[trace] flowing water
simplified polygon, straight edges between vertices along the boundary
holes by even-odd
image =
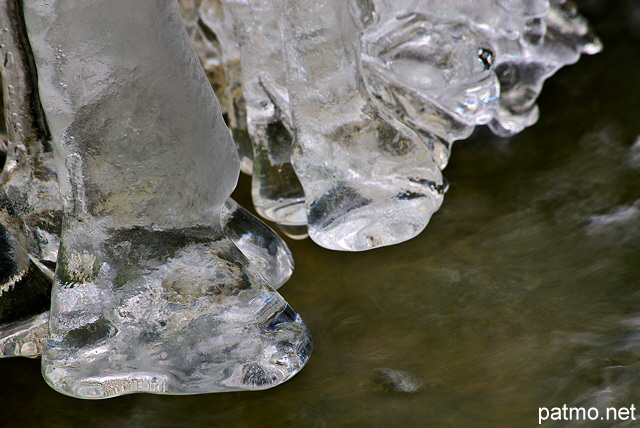
[[[589,1],[580,2],[603,40],[606,50],[561,71],[547,83],[540,101],[541,121],[509,141],[480,131],[470,140],[456,144],[445,174],[451,185],[442,208],[420,236],[403,244],[362,253],[330,252],[307,241],[289,241],[297,263],[294,276],[280,291],[305,320],[314,335],[314,352],[305,370],[285,384],[268,391],[171,397],[140,394],[99,401],[84,401],[66,397],[51,390],[40,377],[38,360],[0,359],[0,426],[99,427],[301,426],[357,426],[525,427],[538,425],[538,407],[575,406],[594,408],[640,406],[640,70],[640,15],[634,1]],[[249,179],[243,178],[235,198],[248,207]],[[640,426],[640,410],[636,411],[637,422],[618,422],[618,426]],[[613,421],[594,421],[584,426],[615,426]],[[577,422],[556,421],[554,426],[577,426]]]

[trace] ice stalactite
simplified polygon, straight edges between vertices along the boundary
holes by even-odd
[[[582,54],[595,54],[601,49],[600,41],[570,0],[449,0],[394,1],[386,0],[353,0],[317,3],[294,1],[277,2],[230,0],[193,3],[197,14],[214,18],[202,21],[228,52],[239,52],[241,77],[231,83],[247,102],[247,123],[257,164],[253,169],[253,199],[259,214],[284,226],[298,228],[296,234],[302,237],[303,219],[314,242],[331,249],[357,251],[399,243],[418,234],[441,204],[447,185],[439,172],[448,164],[452,142],[467,139],[477,125],[487,125],[497,136],[512,136],[538,121],[537,99],[545,80],[563,66],[576,62]],[[210,14],[212,3],[223,13]]]

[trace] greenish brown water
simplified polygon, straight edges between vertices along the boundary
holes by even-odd
[[[314,352],[305,370],[285,384],[268,391],[177,397],[140,394],[93,402],[74,399],[55,393],[41,379],[38,360],[12,359],[0,360],[0,426],[94,427],[298,426],[302,427],[367,426],[535,427],[540,406],[640,407],[640,201],[640,145],[631,148],[640,133],[640,18],[633,29],[627,1],[583,1],[583,7],[604,41],[605,51],[562,70],[546,84],[540,101],[541,117],[539,123],[508,142],[481,132],[454,147],[451,163],[444,173],[452,184],[441,209],[418,238],[397,246],[356,254],[331,252],[306,241],[289,241],[297,263],[294,276],[280,291],[306,321],[314,336]],[[425,383],[415,394],[386,391],[374,378],[382,368],[409,371]],[[244,178],[237,199],[248,207],[249,182]]]

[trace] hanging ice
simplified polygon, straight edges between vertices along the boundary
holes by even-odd
[[[54,141],[56,163],[63,199],[64,217],[51,312],[50,335],[43,358],[43,374],[53,387],[72,396],[99,398],[140,391],[172,394],[267,388],[288,379],[305,364],[310,348],[309,334],[297,314],[274,292],[231,242],[223,236],[219,215],[237,176],[238,160],[210,87],[189,45],[175,3],[137,2],[117,1],[90,5],[77,1],[25,3],[27,25],[40,79],[40,94]]]
[[[269,0],[248,1],[224,1],[223,8],[233,17],[240,50],[243,92],[247,110],[247,123],[253,146],[252,193],[256,211],[262,216],[283,226],[306,226],[306,218],[304,202],[304,192],[291,164],[291,154],[293,143],[291,116],[289,109],[289,98],[285,77],[285,69],[280,41],[280,34],[273,2]]]
[[[539,1],[540,5],[532,11],[524,10],[524,14],[527,19],[521,27],[518,42],[505,43],[499,55],[495,70],[500,82],[501,95],[495,115],[489,126],[494,133],[501,136],[510,136],[535,123],[538,117],[537,98],[541,92],[544,81],[565,65],[572,64],[578,60],[581,54],[595,54],[602,49],[601,44],[588,23],[578,12],[572,0],[553,0],[549,2]],[[517,2],[502,1],[504,8],[518,12]]]
[[[534,103],[543,81],[563,65],[576,62],[581,52],[596,53],[600,46],[585,22],[566,2],[530,1],[397,1],[385,0],[324,2],[320,3],[287,1],[281,15],[297,148],[292,161],[305,190],[310,235],[317,243],[332,249],[359,250],[397,243],[410,238],[422,230],[433,212],[439,208],[445,187],[438,171],[447,165],[451,142],[469,137],[475,125],[488,124],[498,135],[510,135],[535,122],[537,111]]]
[[[487,124],[499,136],[511,136],[538,120],[536,101],[544,81],[562,66],[575,62],[582,53],[594,54],[600,50],[600,43],[570,0],[419,0],[344,0],[315,5],[294,0],[283,2],[224,0],[219,9],[226,13],[212,14],[201,6],[196,15],[212,17],[207,28],[216,28],[229,47],[239,46],[243,93],[247,103],[247,121],[258,165],[254,165],[253,200],[261,215],[282,224],[281,207],[298,207],[303,195],[290,186],[296,183],[286,161],[293,156],[294,170],[304,189],[310,236],[321,245],[334,249],[359,250],[401,242],[419,233],[439,206],[446,186],[436,170],[446,167],[452,142],[469,137],[475,126]],[[281,48],[272,11],[278,6],[283,45],[288,53],[285,70],[289,76],[288,88],[283,83]],[[393,146],[411,147],[404,160],[388,153]],[[421,151],[414,144],[426,146],[434,162],[422,155],[412,156]],[[290,133],[296,143],[294,153],[286,150]],[[390,125],[381,135],[382,123]],[[304,218],[296,209],[296,218]]]
[[[0,274],[0,356],[37,355],[41,351],[49,301],[47,295],[58,250],[62,213],[55,173],[60,173],[66,213],[51,320],[53,336],[43,362],[50,380],[66,393],[107,395],[166,388],[165,393],[185,393],[188,383],[176,381],[182,361],[172,360],[176,333],[225,319],[206,335],[188,335],[191,359],[205,367],[190,380],[203,390],[268,387],[295,373],[307,358],[308,335],[296,314],[262,279],[276,288],[291,275],[292,261],[286,245],[269,229],[227,197],[237,173],[236,158],[197,62],[189,52],[175,6],[120,1],[99,6],[65,0],[56,2],[26,2],[41,75],[41,91],[53,133],[56,163],[31,74],[35,67],[18,46],[26,47],[19,0],[2,3],[3,75],[10,139],[0,190],[0,252],[4,269]],[[420,232],[440,205],[446,184],[439,171],[447,165],[452,142],[468,137],[475,126],[487,124],[497,135],[511,136],[538,120],[536,101],[545,80],[563,66],[600,50],[600,42],[569,0],[349,0],[313,1],[180,0],[185,28],[212,85],[221,99],[222,111],[236,139],[242,170],[252,174],[255,207],[289,234],[305,235],[308,223],[312,239],[329,248],[354,251],[401,242]],[[210,350],[239,337],[232,331],[242,325],[248,329],[250,351],[236,347],[238,361],[253,352],[255,361],[239,363],[221,379],[203,376],[221,368]],[[153,16],[159,17],[150,33],[120,28]],[[261,302],[276,306],[251,318],[244,311]],[[122,33],[96,39],[96,30],[108,26]],[[142,344],[139,356],[125,346],[133,335]],[[71,367],[88,353],[92,355],[83,370]],[[125,362],[138,368],[136,374],[122,374]],[[138,321],[165,317],[164,325]],[[107,367],[105,375],[89,372],[97,367]],[[89,41],[81,47],[73,37]],[[204,307],[215,300],[217,310]],[[289,369],[279,367],[289,357]]]
[[[361,250],[397,243],[413,237],[425,227],[431,215],[440,205],[444,188],[442,177],[429,149],[414,130],[383,113],[364,91],[359,68],[359,44],[360,25],[353,13],[353,3],[340,0],[320,2],[306,1],[287,1],[281,13],[288,71],[291,106],[296,136],[296,146],[292,159],[296,172],[305,190],[309,233],[315,241],[328,248],[340,250]]]

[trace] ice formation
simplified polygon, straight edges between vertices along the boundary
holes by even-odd
[[[306,237],[306,220],[304,192],[291,164],[293,133],[279,28],[273,2],[264,0],[251,1],[235,0],[221,2],[205,0],[201,2],[193,1],[181,1],[182,13],[192,41],[219,97],[229,125],[234,132],[242,161],[240,170],[252,175],[252,192],[255,209],[263,217],[278,224],[289,236],[300,238]],[[253,143],[247,143],[249,134]]]
[[[37,257],[29,254],[19,245],[14,244],[12,248],[1,248],[3,254],[13,254],[6,261],[7,270],[3,282],[3,293],[0,293],[0,358],[17,356],[34,357],[41,355],[44,341],[48,332],[50,296],[53,279],[53,273],[45,264],[32,262],[29,258],[37,262]],[[285,242],[270,228],[229,197],[222,209],[221,218],[224,235],[231,240],[249,261],[252,267],[276,290],[283,285],[293,274],[293,259],[290,251]],[[13,236],[5,231],[4,237],[0,244],[12,244]],[[59,230],[54,230],[52,237],[59,241]],[[19,263],[22,259],[27,261],[22,268]],[[16,277],[14,271],[20,272]]]
[[[440,172],[446,167],[453,141],[466,139],[477,125],[487,125],[497,136],[512,136],[538,120],[537,98],[545,80],[562,67],[601,49],[600,42],[570,0],[280,0],[185,0],[161,2],[119,0],[102,4],[70,0],[24,2],[12,0],[0,4],[2,72],[8,140],[0,187],[0,357],[43,355],[44,378],[57,390],[81,398],[103,398],[136,391],[174,394],[269,388],[287,379],[301,369],[310,354],[310,337],[301,319],[274,289],[286,282],[294,268],[290,251],[276,233],[228,197],[240,170],[252,175],[252,194],[256,211],[293,238],[308,236],[327,249],[358,251],[399,243],[420,233],[441,204],[448,185]]]
[[[293,141],[293,132],[289,104],[289,99],[285,76],[285,67],[282,61],[282,49],[275,10],[270,0],[250,1],[252,2],[236,1],[223,2],[223,7],[233,17],[237,36],[239,40],[242,71],[243,92],[247,110],[248,133],[252,136],[253,146],[252,193],[256,211],[265,218],[285,226],[304,226],[306,222],[304,203],[304,192],[291,164],[291,152]]]
[[[0,280],[0,357],[17,356],[35,356],[41,354],[41,344],[47,329],[53,268],[57,258],[62,214],[62,209],[49,135],[32,76],[34,65],[28,63],[30,57],[24,45],[24,28],[18,2],[8,2],[3,10],[2,23],[6,29],[2,34],[2,48],[5,66],[2,71],[9,136],[7,159],[2,174],[0,245],[3,258]],[[229,198],[223,207],[221,219],[225,236],[229,238],[273,288],[278,288],[288,280],[293,271],[293,258],[288,248],[279,236],[254,216]]]
[[[2,46],[2,78],[8,141],[5,164],[0,179],[0,355],[27,355],[41,351],[39,347],[30,346],[42,340],[23,340],[16,345],[13,338],[20,335],[21,330],[29,331],[32,325],[38,325],[45,322],[37,315],[49,309],[51,285],[53,272],[51,268],[57,257],[59,232],[61,225],[61,208],[49,134],[40,104],[34,77],[35,70],[32,58],[24,53],[29,48],[25,44],[26,31],[19,2],[7,1],[0,8],[0,42]],[[35,328],[36,337],[47,330],[40,328]]]
[[[63,219],[49,322],[49,333],[42,357],[43,374],[52,387],[64,393],[83,398],[102,398],[134,392],[176,394],[269,388],[299,372],[309,356],[311,342],[308,331],[298,315],[264,279],[262,272],[279,282],[291,275],[290,253],[258,222],[258,236],[243,231],[258,221],[228,199],[238,174],[238,156],[209,84],[191,48],[176,4],[145,1],[133,8],[125,1],[91,4],[75,1],[24,3],[28,33],[38,70],[40,97],[51,134],[62,202]],[[225,232],[250,251],[246,258],[226,236]],[[247,258],[259,258],[263,266],[253,265]],[[23,325],[23,332],[33,331],[33,325]],[[13,328],[9,333],[17,340],[22,340]],[[22,343],[19,354],[29,352]]]
[[[600,43],[571,0],[417,0],[331,0],[320,2],[297,0],[271,2],[264,0],[207,0],[189,3],[185,15],[202,16],[201,25],[218,36],[222,51],[235,52],[241,67],[240,81],[233,81],[246,102],[248,131],[253,145],[253,198],[259,214],[284,226],[299,227],[307,224],[312,240],[330,249],[356,251],[403,242],[419,233],[439,207],[447,187],[440,171],[447,165],[452,142],[468,138],[476,125],[487,125],[498,136],[510,136],[535,123],[538,117],[537,99],[544,81],[564,65],[574,63],[582,53],[593,54],[601,49]],[[237,64],[224,60],[221,65],[231,75]]]

